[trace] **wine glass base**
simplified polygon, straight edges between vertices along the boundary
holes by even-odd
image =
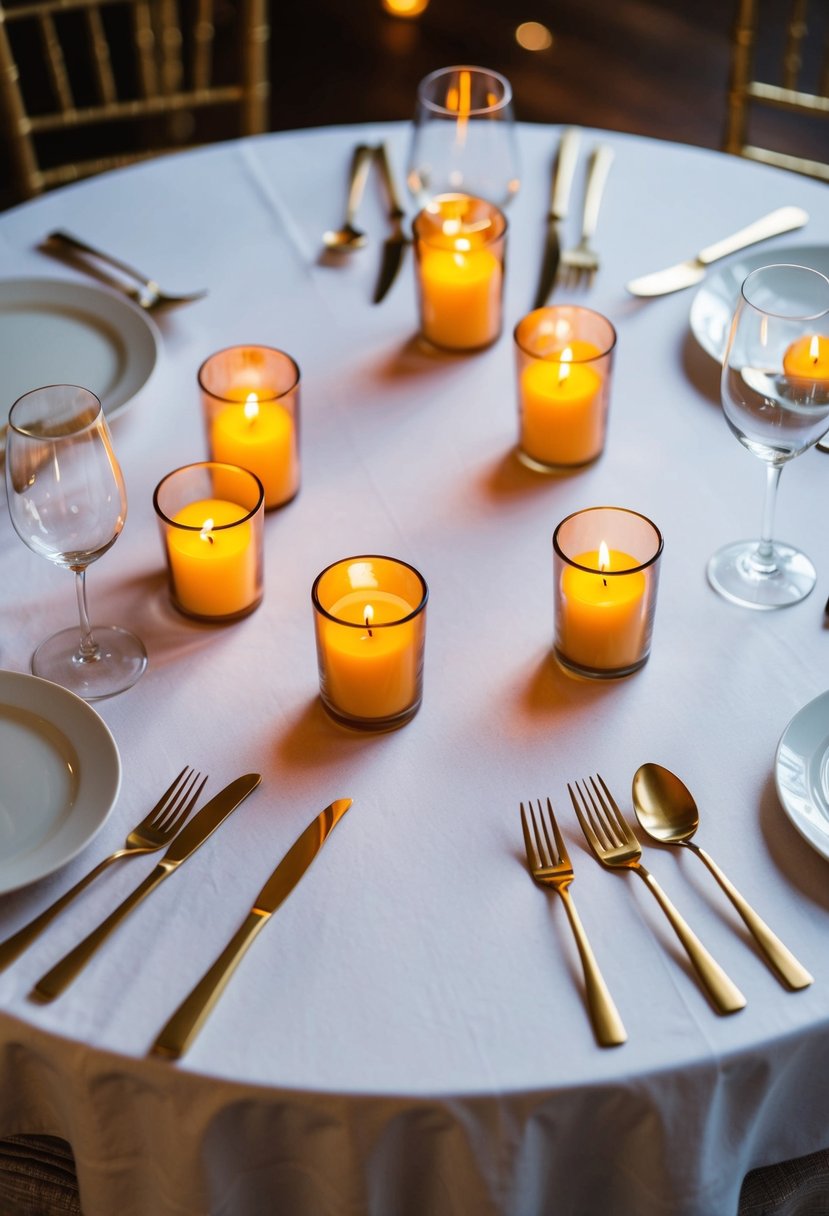
[[[816,571],[809,558],[793,546],[774,541],[772,562],[763,562],[758,555],[759,541],[739,541],[726,546],[713,555],[708,564],[707,573],[710,584],[720,595],[738,605],[761,610],[771,610],[786,607],[800,602],[810,594],[816,584]]]
[[[31,667],[33,674],[69,689],[84,700],[91,701],[107,698],[128,689],[140,678],[147,666],[147,654],[142,642],[130,632],[117,626],[93,627],[92,633],[99,650],[95,658],[82,658],[79,652],[79,632],[77,627],[63,630],[41,643],[32,657]]]

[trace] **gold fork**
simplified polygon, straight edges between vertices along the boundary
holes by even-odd
[[[531,837],[523,802],[519,805],[528,866],[535,881],[541,885],[550,887],[561,896],[575,938],[583,969],[589,1014],[597,1042],[602,1046],[622,1045],[627,1039],[626,1031],[599,969],[568,888],[574,880],[573,868],[548,797],[547,802],[548,816],[555,844],[550,839],[540,800],[538,806],[542,832],[538,828],[531,801],[527,805],[535,842]]]
[[[33,920],[0,944],[0,972],[4,969],[26,949],[64,908],[107,868],[116,861],[157,851],[171,841],[191,810],[206,782],[206,776],[196,788],[200,775],[186,765],[144,819],[128,834],[124,846],[104,859],[74,886]]]
[[[593,151],[590,162],[584,204],[581,239],[577,245],[562,252],[559,267],[558,280],[562,285],[571,288],[586,280],[589,287],[599,267],[599,256],[590,243],[596,232],[600,205],[609,170],[614,157],[614,151],[607,145],[598,145]]]
[[[722,1014],[734,1013],[745,1007],[746,999],[699,940],[662,890],[656,880],[641,863],[641,847],[619,809],[603,779],[597,774],[596,778],[574,783],[579,797],[568,782],[568,789],[575,812],[591,850],[600,862],[612,870],[618,868],[632,870],[640,876],[656,898],[684,947],[695,970],[715,1009]]]

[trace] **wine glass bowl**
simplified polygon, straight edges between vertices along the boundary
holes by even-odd
[[[449,193],[462,193],[483,199],[499,207],[505,206],[521,187],[512,103],[512,90],[509,81],[500,73],[476,66],[454,66],[433,71],[419,83],[407,170],[407,183],[411,194],[421,209],[437,196]]]
[[[744,281],[731,326],[722,366],[721,391],[723,414],[731,431],[743,446],[766,464],[767,485],[761,539],[732,543],[714,554],[708,565],[708,578],[715,590],[733,602],[759,609],[775,609],[799,602],[811,591],[817,578],[811,561],[795,547],[772,539],[777,487],[782,467],[821,439],[829,427],[829,360],[824,353],[829,344],[829,278],[805,266],[773,265],[756,269]]]
[[[33,673],[68,688],[86,700],[101,699],[131,686],[144,671],[148,659],[142,643],[129,632],[116,626],[90,626],[86,603],[85,574],[87,567],[109,550],[123,529],[127,506],[125,486],[99,399],[88,390],[74,385],[54,385],[33,390],[17,400],[10,410],[5,462],[7,495],[11,521],[18,535],[33,552],[75,573],[80,627],[61,631],[38,646],[32,659]]]

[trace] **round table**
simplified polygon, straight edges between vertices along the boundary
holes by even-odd
[[[61,998],[44,1006],[27,998],[34,982],[129,893],[158,860],[149,856],[109,870],[0,979],[0,1131],[59,1134],[74,1146],[84,1213],[261,1216],[261,1212],[453,1216],[459,1213],[728,1216],[747,1169],[814,1151],[826,1143],[829,1001],[827,864],[793,829],[776,798],[773,770],[776,743],[793,714],[825,689],[829,641],[822,614],[829,584],[824,502],[829,463],[819,452],[804,454],[783,476],[777,530],[813,556],[820,580],[810,600],[778,614],[737,609],[707,586],[704,565],[715,547],[760,527],[763,470],[727,431],[718,403],[718,367],[688,330],[691,291],[642,302],[624,292],[628,278],[679,260],[775,207],[794,202],[812,213],[808,229],[772,241],[774,249],[829,243],[825,186],[709,151],[597,131],[585,131],[575,201],[588,149],[603,140],[616,152],[598,226],[601,270],[592,288],[553,295],[602,311],[619,331],[607,447],[600,462],[572,476],[544,477],[517,462],[512,329],[535,295],[557,128],[521,125],[522,189],[510,208],[504,330],[496,345],[474,356],[432,356],[418,346],[412,251],[384,302],[371,303],[385,229],[380,181],[373,175],[359,216],[370,237],[366,249],[335,261],[321,254],[321,233],[339,218],[352,145],[386,140],[402,182],[408,131],[402,123],[276,134],[162,159],[61,190],[0,216],[3,275],[91,281],[35,248],[47,231],[62,226],[154,273],[168,289],[209,288],[202,301],[157,315],[162,357],[112,430],[127,482],[130,515],[121,539],[88,576],[93,617],[127,625],[145,640],[150,667],[134,689],[96,706],[119,746],[124,778],[116,806],[92,844],[52,876],[0,899],[0,935],[20,928],[122,841],[185,762],[209,774],[208,795],[242,772],[260,771],[263,783],[207,843],[128,919]],[[215,628],[179,616],[169,603],[152,490],[169,470],[207,457],[195,372],[208,353],[236,343],[265,343],[289,352],[302,368],[302,489],[293,503],[265,518],[265,601],[251,617]],[[566,782],[600,771],[630,818],[630,778],[649,759],[680,773],[701,806],[700,841],[816,977],[806,991],[786,992],[753,949],[739,919],[698,862],[683,852],[645,847],[645,860],[749,1002],[736,1017],[714,1014],[658,908],[639,882],[603,870],[589,853],[568,803]],[[309,588],[330,561],[381,552],[412,562],[429,582],[424,701],[406,728],[378,736],[342,730],[320,706]],[[637,675],[611,684],[572,680],[552,661],[552,530],[572,510],[610,502],[653,518],[666,538],[651,659]],[[320,858],[254,945],[188,1053],[177,1065],[146,1056],[157,1032],[240,924],[264,880],[312,816],[338,796],[355,800]],[[575,865],[574,897],[630,1037],[624,1047],[602,1051],[591,1037],[575,948],[561,904],[526,875],[518,802],[551,797]],[[36,643],[74,618],[71,578],[21,545],[2,510],[2,667],[25,672]],[[577,239],[578,205],[566,236]]]

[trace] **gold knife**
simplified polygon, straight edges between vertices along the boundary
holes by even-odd
[[[808,213],[799,207],[786,206],[776,210],[730,236],[702,250],[693,258],[662,270],[629,281],[626,285],[627,292],[640,297],[652,297],[670,293],[698,284],[704,278],[708,265],[714,261],[727,256],[752,244],[801,227],[808,221]]]
[[[237,779],[228,785],[208,802],[177,835],[157,865],[144,880],[99,926],[37,982],[30,997],[41,1002],[48,1002],[59,996],[83,968],[98,948],[126,915],[165,878],[176,870],[216,829],[235,808],[242,801],[260,784],[260,774],[251,773]]]
[[[548,213],[545,245],[541,271],[533,309],[543,307],[553,287],[560,259],[561,245],[559,228],[568,214],[570,195],[576,167],[581,134],[578,128],[570,127],[565,130],[560,141],[553,174],[550,208]]]
[[[277,866],[257,896],[247,917],[220,955],[161,1030],[149,1052],[171,1059],[180,1057],[194,1039],[252,941],[261,929],[296,886],[320,851],[330,833],[352,804],[352,799],[341,799],[333,802],[310,823]]]
[[[394,180],[387,145],[381,144],[376,147],[375,152],[386,194],[388,206],[387,217],[392,230],[384,243],[380,272],[373,299],[374,304],[381,302],[394,282],[400,267],[405,249],[412,241],[404,232],[402,222],[405,216],[405,211],[400,201]]]

